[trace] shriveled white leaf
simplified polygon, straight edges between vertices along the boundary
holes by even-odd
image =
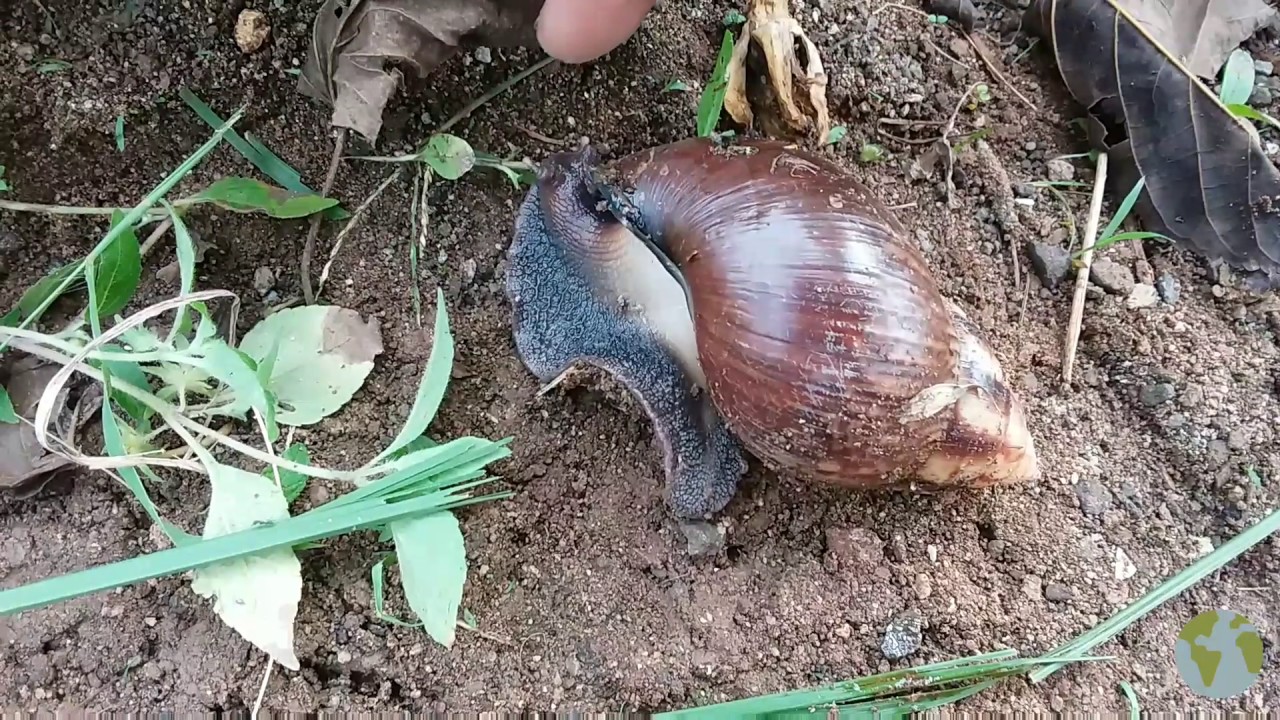
[[[448,649],[454,642],[457,621],[467,570],[464,541],[457,519],[451,512],[443,511],[423,517],[391,523],[390,530],[395,543],[402,585],[408,604],[422,622],[425,629],[432,638]]]
[[[356,311],[334,306],[311,305],[283,310],[267,317],[249,331],[240,344],[240,349],[261,364],[278,344],[278,351],[267,386],[279,402],[278,422],[287,425],[310,425],[337,411],[348,402],[362,386],[374,364],[374,358],[384,350],[377,321],[365,322]]]
[[[900,423],[906,424],[923,420],[932,417],[947,408],[955,404],[968,390],[970,386],[952,383],[941,383],[922,390],[907,403],[900,416]]]
[[[287,547],[212,565],[193,571],[192,589],[201,596],[214,599],[214,609],[223,621],[281,665],[293,670],[300,668],[294,649],[294,623],[301,596],[302,582],[300,563],[291,548]],[[211,498],[203,533],[205,539],[288,518],[288,507],[284,496],[274,483],[260,475],[217,463],[209,463]]]

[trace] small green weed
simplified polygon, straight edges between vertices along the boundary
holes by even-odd
[[[731,30],[725,30],[714,68],[701,96],[697,112],[696,131],[697,137],[710,137],[714,132],[721,114],[727,89],[727,70],[734,46],[734,37]]]
[[[364,384],[381,343],[376,329],[341,307],[313,305],[276,312],[252,327],[240,342],[221,336],[208,305],[230,299],[233,319],[240,300],[225,290],[195,290],[195,246],[180,209],[206,202],[238,212],[262,212],[274,217],[301,217],[336,207],[335,201],[242,178],[223,178],[193,196],[170,202],[163,197],[230,132],[239,111],[133,209],[111,209],[112,222],[104,237],[85,258],[55,271],[28,302],[5,317],[21,323],[0,325],[3,345],[59,366],[31,419],[18,417],[6,392],[0,395],[0,421],[31,423],[42,445],[89,469],[104,471],[121,482],[173,544],[173,548],[0,591],[0,616],[164,576],[193,571],[192,591],[210,599],[222,620],[285,667],[299,668],[293,647],[293,622],[303,590],[298,549],[355,530],[378,530],[395,545],[404,596],[430,636],[445,647],[452,645],[467,567],[462,534],[451,509],[508,495],[473,496],[472,491],[490,480],[483,468],[509,455],[506,443],[466,437],[439,444],[423,440],[450,381],[454,350],[442,291],[437,291],[434,343],[407,419],[391,444],[357,470],[341,471],[310,465],[307,446],[287,440],[283,454],[273,451],[285,428],[313,425],[341,409]],[[181,287],[179,294],[122,318],[117,315],[133,298],[141,269],[135,229],[160,212],[173,224]],[[58,396],[75,372],[103,386],[101,417],[105,456],[91,456],[49,430]],[[162,517],[143,481],[164,482],[156,470],[195,472],[208,478],[211,498],[201,535],[190,533]],[[74,286],[85,288],[87,317],[54,334],[28,329],[54,299]],[[308,476],[352,484],[353,490],[295,517],[288,507],[304,490]],[[214,421],[250,421],[262,435],[263,450],[210,427]],[[250,472],[214,456],[215,449],[236,453],[266,470]],[[436,144],[433,151],[442,163],[457,162],[456,146]],[[171,311],[176,317],[166,333],[153,330],[147,323]]]
[[[883,160],[886,156],[886,152],[883,147],[877,144],[870,143],[866,143],[860,148],[859,159],[862,163],[868,164],[877,163]]]
[[[1256,79],[1256,73],[1252,56],[1243,48],[1236,48],[1229,56],[1224,66],[1219,98],[1229,111],[1238,117],[1268,124],[1280,130],[1280,121],[1248,105],[1248,100],[1252,95]]]
[[[838,143],[846,137],[848,133],[847,127],[842,125],[832,126],[828,132],[826,138],[824,138],[824,144],[829,145],[833,145]]]

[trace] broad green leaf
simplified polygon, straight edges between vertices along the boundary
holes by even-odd
[[[216,338],[205,341],[184,360],[208,373],[230,388],[236,400],[232,414],[237,415],[249,408],[254,409],[266,421],[272,441],[277,435],[274,404],[269,403],[265,387],[258,377],[256,364],[252,357],[228,345],[225,341]]]
[[[48,300],[57,296],[57,289],[66,278],[80,272],[82,265],[73,262],[56,269],[27,289],[20,297],[17,303],[10,313],[6,315],[3,324],[15,326],[23,320],[31,316]],[[67,286],[65,293],[80,289],[83,285],[83,277]]]
[[[709,137],[715,129],[720,117],[727,88],[727,75],[728,64],[734,48],[734,39],[732,31],[726,30],[723,37],[721,46],[713,72],[701,96],[697,113],[697,136],[702,137]]]
[[[121,476],[126,486],[148,515],[177,547],[199,541],[196,537],[167,521],[159,514],[144,485],[136,469],[132,467],[122,467],[117,470]],[[128,454],[125,448],[119,422],[111,408],[111,393],[102,404],[101,419],[104,449],[109,456],[123,457]],[[108,388],[111,383],[108,376]]]
[[[457,136],[445,132],[431,136],[421,154],[422,160],[439,176],[448,180],[456,180],[473,168],[475,164],[475,152],[467,141]]]
[[[151,388],[146,375],[137,363],[122,361],[103,361],[101,364],[112,377],[135,387],[140,390],[150,392]],[[117,390],[112,387],[111,398],[133,420],[140,423],[145,422],[151,413],[150,409],[140,401],[124,393]]]
[[[180,294],[185,295],[191,293],[194,288],[196,259],[197,253],[194,241],[179,212],[168,202],[162,199],[162,204],[168,212],[173,225],[176,259],[179,267],[180,281]],[[188,308],[184,306],[178,310],[174,321],[168,334],[168,342],[172,343],[175,337],[189,329],[189,321]]]
[[[281,187],[302,194],[317,194],[301,181],[301,175],[286,162],[274,153],[249,132],[242,136],[234,130],[229,130],[224,139],[263,173]],[[204,122],[211,127],[218,128],[224,124],[222,118],[197,96],[184,86],[179,91],[179,95],[197,115]],[[339,206],[335,206],[324,210],[324,216],[331,220],[340,220],[350,217],[350,213]]]
[[[1226,105],[1245,104],[1252,94],[1255,80],[1255,70],[1252,57],[1248,52],[1240,48],[1236,48],[1230,54],[1224,66],[1220,95],[1221,102]]]
[[[229,177],[219,179],[192,198],[195,202],[211,202],[226,209],[238,212],[262,212],[271,217],[285,219],[305,217],[338,205],[338,200],[314,194],[306,194],[290,191],[249,178]]]
[[[299,663],[294,650],[294,624],[302,589],[301,564],[291,548],[279,548],[202,567],[194,572],[192,590],[203,597],[214,598],[214,611],[233,629],[284,667],[298,671]],[[282,492],[261,475],[217,463],[206,463],[212,490],[203,536],[206,540],[289,519],[288,504]]]
[[[392,443],[375,458],[374,463],[404,447],[424,433],[433,419],[443,399],[451,374],[455,351],[443,291],[437,288],[437,310],[433,336],[433,346],[408,418]]]
[[[380,332],[376,324],[364,321],[356,311],[335,306],[314,305],[285,309],[266,317],[246,333],[239,348],[260,364],[266,361],[273,348],[278,346],[278,352],[267,387],[279,400],[278,422],[289,425],[310,425],[335,412],[345,405],[363,385],[374,364],[374,358],[383,351]]]
[[[308,480],[307,475],[280,467],[279,472],[281,488],[287,503],[291,504],[304,490]],[[281,458],[294,462],[310,465],[310,455],[306,445],[300,442],[294,442],[282,453]],[[261,474],[274,484],[275,480],[275,474],[272,467],[268,466]]]
[[[139,241],[133,229],[129,227],[123,229],[114,240],[101,253],[94,262],[95,295],[94,304],[100,317],[110,316],[122,311],[136,292],[141,276],[141,258]],[[124,220],[124,213],[117,211],[112,214],[112,227],[119,225]]]
[[[467,572],[467,564],[463,537],[456,518],[451,512],[445,511],[418,518],[397,521],[389,524],[395,544],[402,585],[407,602],[431,637],[446,648],[451,647],[455,638],[456,624]]]
[[[0,385],[0,423],[15,424],[19,423],[19,418],[12,403],[10,396],[4,386]]]

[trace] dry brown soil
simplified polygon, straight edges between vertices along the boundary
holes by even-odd
[[[1026,402],[1046,473],[1031,486],[923,497],[806,488],[756,467],[724,515],[727,545],[711,559],[693,559],[661,500],[661,455],[638,404],[611,384],[578,386],[536,397],[537,384],[514,355],[502,282],[518,191],[491,172],[432,188],[424,295],[442,285],[454,323],[459,368],[433,432],[515,438],[513,458],[496,467],[514,498],[461,512],[472,571],[463,601],[485,634],[465,632],[447,653],[418,630],[382,623],[372,612],[369,572],[379,547],[370,532],[333,541],[303,557],[305,588],[296,630],[301,672],[275,671],[266,692],[266,707],[308,710],[541,708],[656,711],[777,691],[1006,647],[1041,653],[1101,621],[1280,503],[1278,325],[1192,256],[1160,246],[1112,249],[1106,255],[1139,274],[1172,275],[1181,285],[1176,303],[1129,310],[1119,296],[1091,290],[1075,383],[1061,387],[1059,368],[1071,292],[1031,277],[1025,247],[1034,240],[1066,245],[1065,213],[1053,196],[1039,190],[1031,208],[1009,205],[1023,183],[1047,178],[1046,159],[1087,150],[1071,119],[1078,117],[1041,45],[1026,53],[1015,15],[991,3],[986,40],[1006,79],[994,80],[956,33],[899,7],[846,0],[810,0],[794,7],[828,63],[832,111],[850,135],[831,151],[895,207],[923,247],[940,284],[980,323]],[[209,135],[177,95],[187,85],[224,115],[246,103],[242,125],[319,187],[333,145],[326,111],[293,91],[316,3],[257,2],[273,26],[265,48],[245,56],[231,39],[242,1],[156,2],[46,0],[5,3],[0,15],[0,156],[18,200],[85,205],[131,205]],[[235,711],[252,705],[263,676],[264,656],[223,625],[183,578],[169,578],[0,619],[0,706]],[[1130,680],[1147,709],[1251,709],[1280,704],[1280,545],[1272,537],[1099,649],[1114,661],[1061,671],[1040,687],[1014,681],[966,702],[968,708],[1123,710],[1118,681]],[[710,71],[729,0],[667,0],[628,44],[600,62],[578,67],[553,65],[480,110],[455,130],[482,150],[538,159],[557,148],[533,133],[574,145],[584,137],[615,155],[692,135],[699,82]],[[429,346],[410,311],[408,182],[391,186],[335,261],[328,299],[380,319],[386,347],[367,385],[343,412],[300,434],[323,464],[352,468],[390,440],[406,413]],[[155,550],[154,532],[131,495],[101,475],[80,474],[25,500],[0,495],[0,586],[7,587]],[[202,211],[189,222],[211,247],[199,272],[200,287],[232,289],[243,296],[242,333],[272,304],[296,294],[304,223]],[[1268,674],[1242,697],[1215,703],[1193,695],[1178,677],[1171,654],[1178,627],[1203,609],[1241,611],[1263,630]],[[494,50],[488,60],[461,56],[428,81],[409,82],[390,109],[379,153],[403,152],[470,100],[538,59],[533,50]],[[101,219],[2,213],[0,306],[8,307],[42,273],[87,251],[106,226]],[[948,210],[935,181],[912,182],[905,172],[972,82],[988,83],[992,101],[958,113],[962,128],[985,124],[991,135],[958,157],[956,207]],[[879,650],[885,624],[906,609],[925,619],[921,648],[893,664]],[[155,490],[165,513],[198,531],[208,486],[194,480]],[[385,177],[387,165],[345,163],[334,192],[353,208]],[[216,177],[255,171],[224,144],[178,190],[185,193]],[[147,260],[140,303],[175,291],[154,272],[174,258],[164,243]],[[342,488],[316,482],[300,505],[328,500]],[[860,164],[860,148],[871,141],[888,151],[881,163]],[[30,67],[48,56],[72,63],[61,73],[40,73]],[[1250,43],[1256,58],[1272,59],[1277,44],[1270,35]],[[117,115],[125,116],[127,148],[117,152],[112,130]],[[252,286],[260,267],[276,276],[265,297]],[[1122,550],[1137,572],[1118,580],[1113,566]],[[1068,194],[1076,224],[1083,226],[1086,196]],[[673,79],[685,80],[696,92],[660,92]],[[1093,179],[1086,160],[1074,159],[1077,179]],[[1010,81],[1036,106],[1029,109],[1006,88]],[[388,601],[396,613],[408,612],[397,590]],[[321,261],[331,245],[332,227],[321,238]]]

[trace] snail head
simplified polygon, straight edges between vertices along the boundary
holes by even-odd
[[[505,288],[513,310],[513,330],[517,352],[525,366],[545,384],[553,385],[573,368],[585,365],[600,368],[623,384],[645,409],[663,452],[668,503],[676,514],[684,518],[706,517],[722,509],[733,497],[746,464],[741,447],[712,405],[698,362],[691,311],[680,281],[660,254],[625,221],[628,216],[639,217],[624,190],[604,178],[595,149],[556,153],[539,166],[536,182],[518,210]]]

